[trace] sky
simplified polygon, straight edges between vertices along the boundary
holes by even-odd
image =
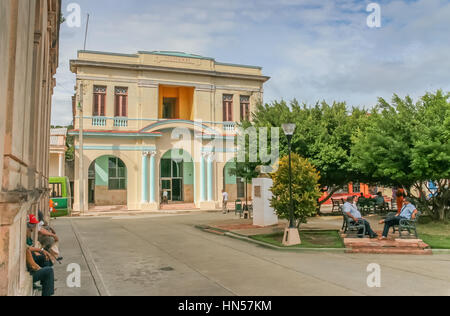
[[[212,57],[221,62],[254,65],[263,67],[263,74],[272,78],[265,86],[264,102],[269,103],[275,100],[296,100],[312,105],[319,101],[345,101],[350,106],[369,108],[376,104],[379,97],[390,100],[395,93],[403,97],[409,95],[415,99],[429,92],[439,89],[450,92],[450,0],[404,0],[384,1],[345,0],[182,0],[63,0],[63,15],[68,18],[72,11],[67,10],[71,4],[78,4],[81,10],[81,27],[75,27],[66,22],[61,25],[60,44],[60,62],[56,77],[57,83],[53,98],[52,125],[66,125],[72,123],[71,98],[74,93],[75,76],[69,69],[70,59],[76,59],[77,51],[83,49],[86,17],[90,13],[89,29],[86,49],[91,50],[133,54],[141,51],[172,50]],[[367,18],[373,13],[366,10],[369,3],[377,3],[381,10],[381,27],[368,27]]]

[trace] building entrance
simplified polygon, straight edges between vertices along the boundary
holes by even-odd
[[[167,197],[167,202],[184,202],[183,191],[183,160],[177,161],[170,159],[161,159],[161,180],[160,184],[161,190],[161,201],[165,202],[165,197]]]

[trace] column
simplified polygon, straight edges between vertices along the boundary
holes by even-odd
[[[150,203],[156,203],[155,193],[156,185],[156,163],[155,161],[156,151],[152,151],[154,152],[150,152]]]
[[[206,154],[204,153],[203,152],[201,156],[200,167],[200,202],[204,202],[206,199],[206,194],[205,177],[206,173],[205,166],[205,160]]]
[[[213,169],[214,153],[213,155],[212,153],[208,155],[207,174],[207,187],[208,197],[208,201],[213,201]]]
[[[62,153],[60,153],[58,154],[59,158],[59,166],[58,175],[59,177],[63,177],[64,176],[63,171],[63,163],[64,159],[62,158],[64,158]]]
[[[149,153],[147,152],[143,152],[142,155],[142,204],[147,204],[149,200],[148,199],[148,157]]]

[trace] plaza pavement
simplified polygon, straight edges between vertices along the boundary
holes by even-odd
[[[417,256],[399,255],[372,255],[314,252],[286,252],[269,249],[223,236],[206,233],[196,228],[195,225],[208,225],[215,222],[235,221],[235,214],[208,213],[197,212],[190,214],[174,214],[81,218],[61,218],[51,221],[61,239],[60,247],[64,258],[63,265],[55,265],[57,295],[153,295],[186,296],[249,296],[295,295],[450,295],[450,255]],[[71,288],[66,287],[67,266],[75,262],[81,266],[81,288]],[[368,276],[367,268],[372,262],[381,265],[381,288],[369,288],[366,281]],[[339,226],[339,220],[327,219],[330,226]],[[309,225],[314,225],[315,218]]]

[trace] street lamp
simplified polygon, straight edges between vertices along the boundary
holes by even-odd
[[[292,178],[291,155],[291,142],[296,128],[296,124],[283,124],[282,127],[288,141],[289,161],[289,184],[290,206],[290,219],[289,228],[286,229],[285,234],[283,240],[283,245],[288,246],[296,245],[301,244],[301,242],[298,230],[295,225],[294,216],[294,211],[292,193]]]

